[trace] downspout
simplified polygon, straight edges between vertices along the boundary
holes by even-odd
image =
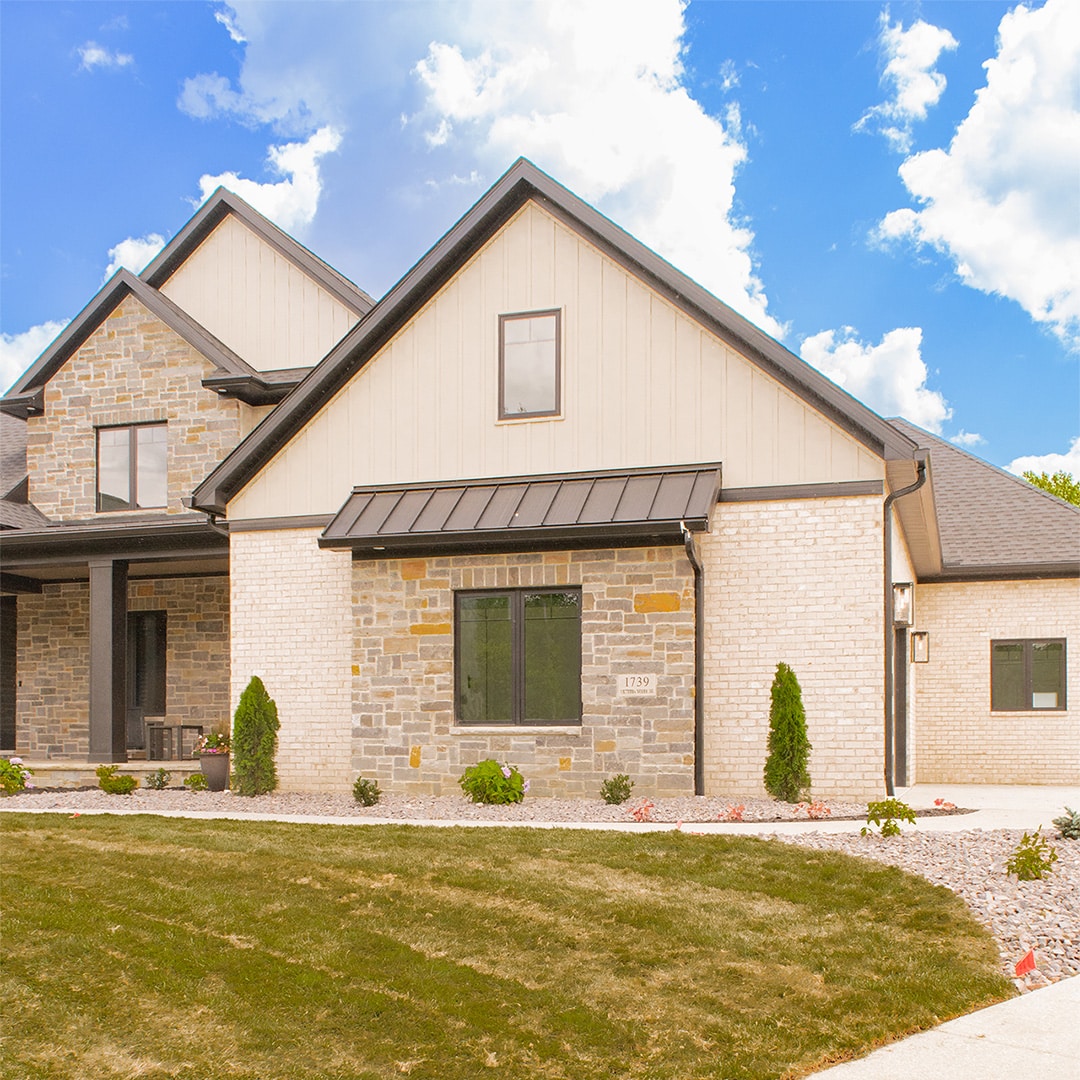
[[[704,795],[704,583],[704,570],[697,553],[693,537],[685,522],[681,522],[685,550],[694,573],[695,619],[694,652],[694,795]]]
[[[884,606],[884,737],[885,741],[884,774],[886,793],[888,797],[894,796],[894,737],[895,715],[894,688],[894,637],[893,614],[891,509],[894,502],[920,489],[924,484],[927,477],[925,457],[917,459],[917,479],[913,484],[889,494],[883,502]]]

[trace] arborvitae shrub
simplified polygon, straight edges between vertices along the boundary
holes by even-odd
[[[768,755],[764,770],[764,783],[767,790],[774,798],[793,803],[800,801],[811,788],[807,762],[812,748],[808,739],[805,713],[801,699],[801,689],[793,670],[785,663],[778,663],[771,690],[770,727],[768,738]]]
[[[270,792],[276,789],[278,783],[275,762],[279,722],[275,703],[269,696],[260,678],[254,675],[242,694],[234,718],[231,744],[233,769],[231,788],[234,794],[253,796]]]

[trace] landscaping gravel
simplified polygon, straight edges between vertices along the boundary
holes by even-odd
[[[1022,991],[1080,973],[1080,841],[1063,840],[1047,822],[1046,835],[1058,852],[1058,860],[1047,879],[1025,882],[1005,873],[1005,863],[1021,839],[1021,832],[971,829],[953,832],[932,832],[906,828],[901,836],[888,838],[811,830],[774,838],[817,849],[837,850],[897,866],[957,892],[997,940],[1003,969]],[[375,807],[360,806],[350,795],[281,793],[250,798],[172,788],[161,791],[140,789],[130,796],[110,796],[97,789],[33,791],[4,799],[6,809],[60,809],[73,813],[97,811],[246,813],[279,816],[295,815],[397,821],[615,822],[632,825],[634,810],[649,802],[647,821],[688,825],[723,820],[758,822],[808,820],[808,808],[769,800],[693,797],[647,800],[637,796],[618,806],[595,800],[574,800],[534,797],[514,806],[475,805],[459,795],[415,797],[385,794]],[[831,802],[820,820],[865,819],[865,803]],[[1038,968],[1020,979],[1015,977],[1015,964],[1033,948]],[[916,808],[920,817],[943,812],[935,809]]]

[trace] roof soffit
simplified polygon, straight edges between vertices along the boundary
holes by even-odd
[[[915,443],[696,283],[525,159],[519,159],[443,237],[425,254],[348,335],[322,361],[264,425],[237,448],[196,490],[196,503],[223,513],[226,504],[342,386],[344,386],[459,268],[530,199],[661,293],[807,402],[850,432],[873,452],[888,458],[912,458]]]

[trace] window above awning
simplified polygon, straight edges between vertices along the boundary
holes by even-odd
[[[519,550],[680,543],[683,523],[693,532],[707,531],[720,488],[720,463],[653,469],[627,470],[356,488],[319,539],[321,547],[350,549],[374,555],[424,551]]]

